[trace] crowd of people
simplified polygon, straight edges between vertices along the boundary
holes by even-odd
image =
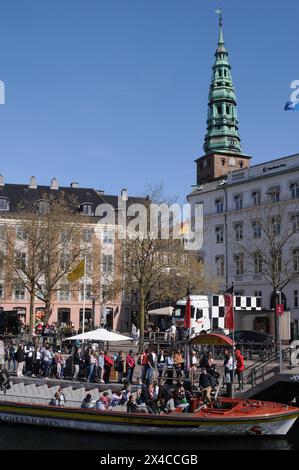
[[[183,379],[188,379],[192,387],[196,385],[200,371],[201,385],[206,391],[206,399],[210,399],[210,392],[218,382],[220,374],[211,353],[207,352],[199,356],[198,351],[192,351],[190,358],[186,358],[182,350],[168,351],[160,350],[158,354],[153,349],[146,349],[139,355],[135,355],[132,349],[126,355],[122,350],[115,354],[111,354],[107,351],[97,349],[96,345],[89,346],[82,352],[80,345],[65,354],[58,350],[54,350],[52,346],[46,343],[42,346],[29,342],[25,344],[21,343],[17,346],[13,341],[5,347],[0,338],[0,368],[5,368],[10,372],[15,372],[18,377],[25,375],[35,377],[78,380],[79,378],[91,383],[111,383],[111,372],[114,371],[113,381],[120,383],[125,383],[129,385],[136,381],[134,376],[137,364],[142,384],[148,387],[155,381],[165,380],[165,385],[171,386]],[[230,350],[224,350],[223,381],[227,388],[228,396],[231,392],[231,388],[236,375],[238,380],[239,391],[242,387],[242,378],[244,367],[244,359],[240,351],[236,349],[234,359]]]

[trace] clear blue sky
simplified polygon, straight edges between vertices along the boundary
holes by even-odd
[[[205,132],[208,92],[218,33],[215,11],[220,2],[215,0],[0,0],[0,78],[6,85],[6,104],[0,106],[0,171],[6,182],[27,183],[31,175],[35,175],[39,184],[49,184],[51,177],[57,177],[61,186],[77,180],[81,186],[105,190],[112,195],[125,186],[131,195],[142,194],[146,185],[163,181],[168,194],[177,194],[182,200],[195,182],[195,158],[203,154],[202,147]],[[237,94],[240,131],[244,152],[252,155],[255,163],[299,152],[298,130],[299,113],[282,111],[289,97],[291,80],[299,79],[298,40],[299,1],[295,0],[274,1],[266,0],[222,0],[225,39]]]

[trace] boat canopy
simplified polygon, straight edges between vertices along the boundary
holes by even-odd
[[[233,341],[228,337],[224,335],[220,334],[213,333],[209,333],[207,334],[200,334],[194,337],[190,340],[190,344],[197,344],[214,345],[233,346]]]

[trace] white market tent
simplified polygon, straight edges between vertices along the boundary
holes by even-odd
[[[148,315],[159,315],[172,316],[173,311],[173,307],[167,306],[169,307],[160,308],[148,311]]]
[[[73,336],[71,337],[65,338],[65,340],[90,340],[107,342],[124,341],[133,340],[133,338],[129,337],[113,332],[107,330],[103,328],[98,328],[98,329]]]

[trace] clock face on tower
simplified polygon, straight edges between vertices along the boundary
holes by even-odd
[[[229,157],[228,165],[233,167],[237,165],[237,160],[235,158],[231,157],[230,159]]]

